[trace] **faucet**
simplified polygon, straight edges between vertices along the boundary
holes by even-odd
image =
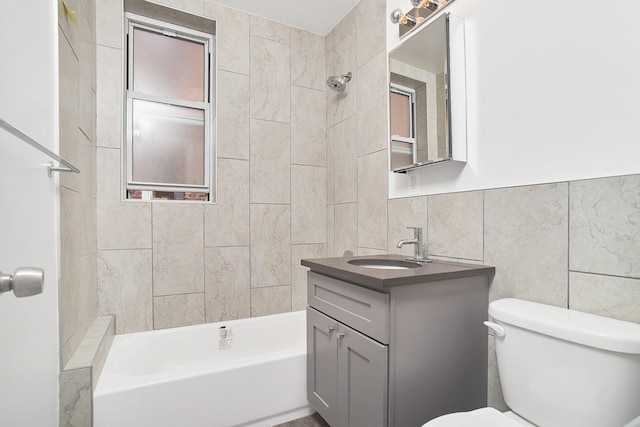
[[[414,229],[414,239],[404,239],[399,241],[396,248],[402,248],[406,244],[411,244],[415,245],[414,258],[407,258],[408,260],[426,263],[427,262],[432,262],[423,256],[424,250],[423,236],[422,227],[407,227],[407,229]]]

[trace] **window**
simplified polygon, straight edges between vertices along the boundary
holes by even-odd
[[[127,42],[126,81],[126,143],[124,154],[126,169],[126,197],[132,199],[211,200],[213,155],[214,156],[212,123],[213,111],[210,64],[213,41],[212,35],[137,15],[126,13]]]
[[[415,164],[416,155],[415,108],[415,98],[416,94],[415,90],[392,82],[390,86],[391,142],[391,169],[394,170],[403,168]]]

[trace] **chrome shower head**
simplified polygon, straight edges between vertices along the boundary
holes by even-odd
[[[350,81],[353,73],[349,72],[340,76],[331,76],[327,79],[327,83],[328,87],[337,92],[341,92],[345,90],[346,86],[346,83]]]

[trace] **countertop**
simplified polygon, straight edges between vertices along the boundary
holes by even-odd
[[[308,267],[314,272],[375,290],[382,291],[388,290],[393,287],[453,279],[481,275],[492,275],[496,272],[494,267],[470,264],[439,261],[433,261],[416,268],[397,270],[376,269],[350,264],[349,260],[360,259],[406,260],[406,257],[398,255],[380,255],[376,256],[365,256],[307,259],[301,259],[301,265]]]

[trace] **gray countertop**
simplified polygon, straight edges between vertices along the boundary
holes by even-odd
[[[309,267],[311,271],[331,277],[379,291],[385,291],[392,287],[460,278],[481,275],[492,275],[496,272],[494,267],[479,265],[438,261],[427,263],[420,267],[408,269],[394,270],[376,269],[350,264],[350,259],[406,260],[404,256],[396,255],[379,255],[377,256],[340,257],[333,258],[301,259],[301,265]]]

